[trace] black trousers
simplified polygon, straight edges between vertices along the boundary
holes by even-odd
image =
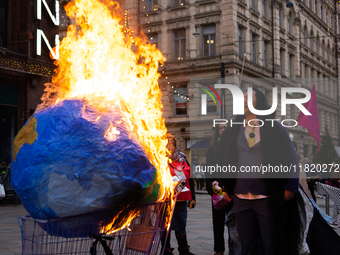
[[[231,209],[231,205],[229,204],[221,209],[217,210],[214,207],[212,201],[212,216],[213,224],[214,244],[214,251],[217,252],[224,252],[225,250],[224,227],[226,225],[224,224],[226,216],[230,210]]]
[[[274,216],[275,211],[273,210],[271,198],[253,200],[241,199],[234,195],[233,197],[234,205],[233,209],[235,212],[235,218],[238,230],[242,245],[242,255],[251,255],[256,254],[259,238],[260,237],[262,241],[263,248],[266,255],[276,255],[278,250],[278,243],[276,230]]]

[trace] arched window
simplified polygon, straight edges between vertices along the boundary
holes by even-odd
[[[311,50],[313,50],[313,31],[311,31],[309,38],[309,40],[310,44],[309,42],[310,46],[309,44]]]
[[[280,5],[279,8],[279,25],[282,29],[283,28],[282,13],[282,9]]]
[[[322,44],[322,58],[324,58],[325,46],[324,41]]]
[[[315,50],[318,55],[319,53],[319,36],[317,36],[316,41],[316,46]]]
[[[327,61],[331,60],[330,59],[329,57],[330,53],[330,49],[328,45],[327,50]]]
[[[288,18],[288,30],[289,34],[291,34],[293,33],[292,29],[293,30],[292,22],[293,16],[292,18],[292,14],[290,11]]]
[[[263,3],[263,10],[264,18],[268,19],[267,9],[267,5],[268,5],[266,0],[264,0]]]

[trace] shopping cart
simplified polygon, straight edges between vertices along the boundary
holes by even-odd
[[[163,202],[157,202],[145,204],[132,209],[138,214],[132,221],[129,227],[107,235],[101,234],[97,223],[103,212],[84,215],[80,217],[71,217],[48,220],[42,220],[34,219],[28,216],[22,218],[22,255],[32,254],[37,255],[58,254],[95,254],[99,255],[103,254],[124,255],[151,255],[162,254],[160,250],[161,237],[165,234],[165,222],[171,220],[173,209],[171,210],[170,200]],[[171,211],[169,220],[167,210]],[[97,224],[88,224],[93,222]]]

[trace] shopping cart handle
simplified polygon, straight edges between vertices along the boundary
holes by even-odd
[[[113,255],[112,251],[111,251],[106,242],[106,240],[112,240],[115,238],[108,236],[107,236],[104,234],[95,235],[90,232],[89,233],[90,238],[94,238],[95,240],[93,243],[92,247],[90,249],[90,254],[92,255],[96,255],[97,251],[97,243],[100,242],[104,249],[106,255]]]

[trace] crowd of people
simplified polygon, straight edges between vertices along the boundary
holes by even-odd
[[[338,249],[340,245],[340,237],[336,234],[330,233],[329,226],[316,211],[313,216],[313,205],[308,204],[310,197],[316,201],[314,192],[316,180],[339,188],[339,180],[334,178],[326,179],[319,176],[301,175],[298,171],[282,175],[278,178],[272,175],[264,176],[260,173],[237,173],[233,175],[228,174],[225,178],[211,176],[212,178],[206,179],[206,188],[211,197],[215,255],[223,255],[226,250],[225,246],[224,229],[227,225],[229,236],[228,243],[229,255],[278,255],[319,254],[314,251],[320,252],[315,245],[323,238],[328,238]],[[300,161],[286,129],[278,122],[265,122],[264,119],[275,119],[275,113],[264,116],[257,116],[250,111],[248,105],[248,92],[244,92],[244,114],[236,117],[235,123],[242,123],[244,119],[247,126],[237,125],[216,125],[212,143],[206,155],[206,166],[225,166],[229,165],[234,166],[239,170],[241,166],[267,165],[276,166],[293,166],[298,170],[300,165],[310,164],[307,158]],[[180,217],[174,217],[171,227],[175,232],[179,247],[180,255],[191,254],[188,243],[180,240],[179,236],[185,236],[185,229],[187,213],[184,209]],[[258,110],[266,110],[270,109],[266,96],[259,90],[253,88],[252,100],[253,106]],[[186,175],[188,187],[192,195],[186,199],[185,205],[195,199],[193,180]],[[197,190],[204,188],[200,181],[204,178],[196,173],[194,177],[198,179]],[[168,243],[164,254],[171,255],[173,250]],[[187,208],[180,199],[175,208]],[[176,151],[176,146],[171,149],[173,155],[182,154]],[[307,200],[300,194],[308,191]],[[171,156],[176,160],[181,161],[180,156]],[[314,233],[320,230],[327,235]],[[175,144],[169,141],[169,147]],[[182,222],[180,231],[178,222]],[[309,234],[309,228],[315,231]],[[325,254],[338,254],[330,253],[328,249]],[[179,174],[172,171],[172,175]],[[175,168],[169,163],[171,169]],[[303,200],[307,203],[305,208]]]

